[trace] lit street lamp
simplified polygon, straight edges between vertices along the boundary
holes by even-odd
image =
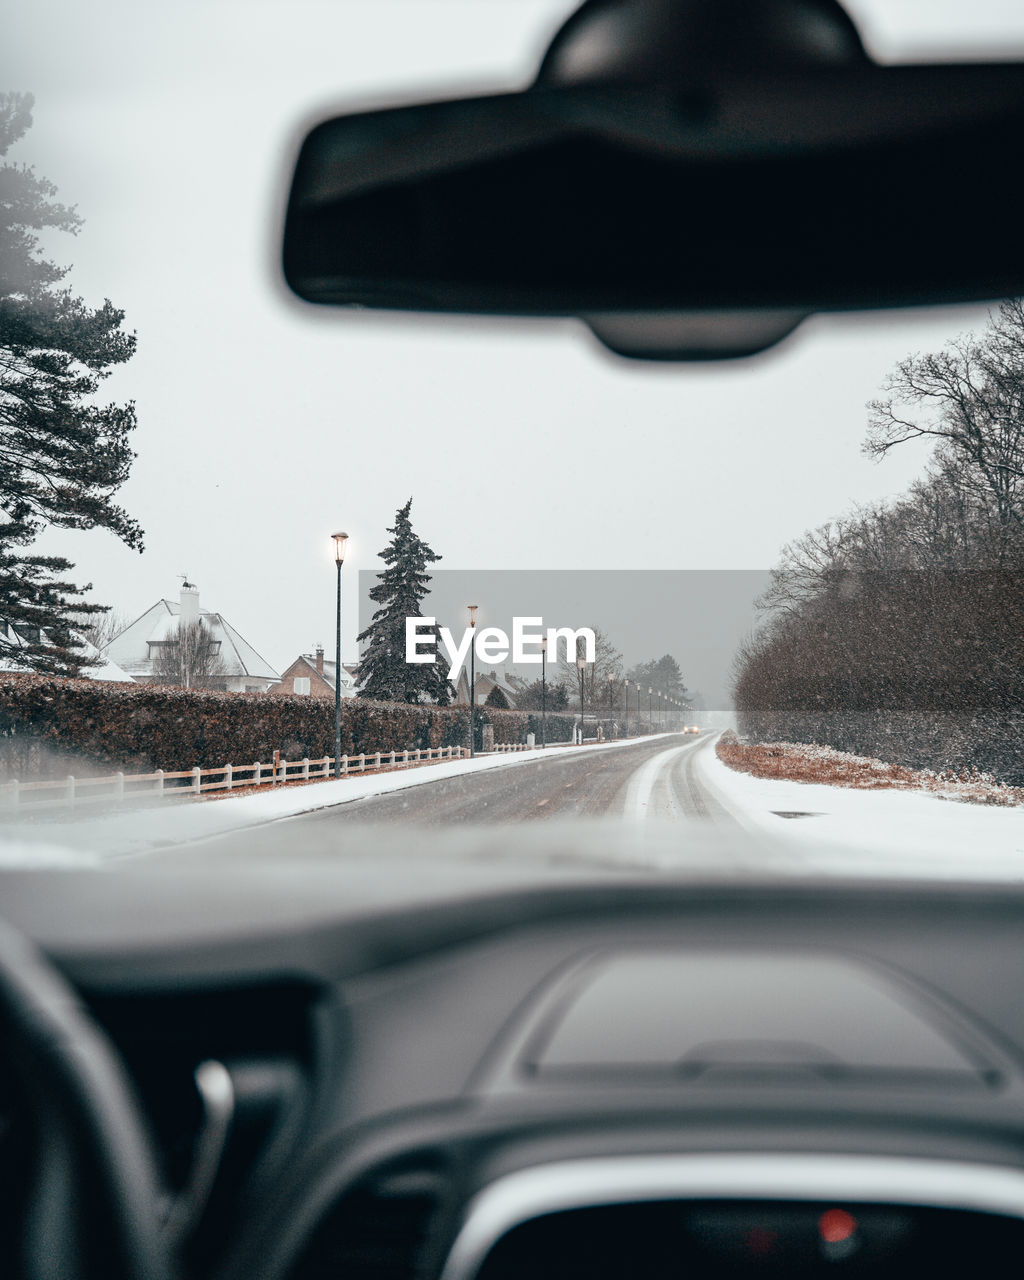
[[[332,535],[335,546],[335,556],[337,571],[336,661],[335,686],[335,747],[334,776],[339,779],[341,775],[341,700],[342,660],[342,571],[348,534],[344,532],[337,532]]]
[[[652,711],[653,699],[653,691],[651,687],[648,688],[649,700],[649,726],[652,733],[654,726],[653,723],[653,715]]]
[[[470,683],[470,716],[469,720],[470,754],[471,759],[475,754],[475,622],[475,616],[479,605],[469,605],[468,607],[470,621],[469,625],[473,635],[470,647],[471,666]]]
[[[641,698],[641,686],[639,680],[636,683],[636,699],[637,697],[636,714],[637,719],[636,730],[637,736],[640,736]]]

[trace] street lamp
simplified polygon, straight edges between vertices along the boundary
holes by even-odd
[[[335,745],[334,778],[341,778],[341,699],[342,659],[342,571],[345,555],[346,545],[349,535],[344,532],[337,532],[331,535],[335,545],[335,556],[337,571],[336,662],[335,685]]]
[[[636,694],[637,700],[636,713],[637,721],[636,728],[637,736],[640,736],[641,731],[640,727],[641,719],[641,686],[639,681],[636,681]]]
[[[580,736],[579,741],[582,746],[584,739],[584,673],[586,662],[585,656],[579,655],[576,661],[579,679],[581,715],[580,724]]]
[[[475,713],[475,624],[478,605],[468,605],[470,629],[473,633],[470,649],[471,664],[470,687],[470,716],[469,720],[470,754],[471,759],[475,754],[475,735],[474,731]]]
[[[652,687],[648,687],[649,701],[649,726],[652,733],[653,731],[653,715],[652,711],[653,699],[653,692]]]
[[[541,744],[542,748],[546,748],[546,662],[547,636],[545,635],[540,642],[542,662],[541,690],[542,702],[542,721]]]
[[[614,696],[613,682],[614,680],[614,673],[610,671],[607,678],[608,682],[607,688],[608,692],[609,720],[609,736],[611,736],[613,714],[614,710],[613,700]]]

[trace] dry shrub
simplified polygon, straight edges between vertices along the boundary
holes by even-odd
[[[720,737],[716,748],[719,759],[731,768],[761,778],[849,787],[859,789],[888,789],[926,792],[965,802],[1002,806],[1024,805],[1024,788],[1009,786],[980,771],[968,770],[959,772],[919,770],[869,757],[853,755],[823,745],[785,742],[755,743],[744,742],[730,731]]]

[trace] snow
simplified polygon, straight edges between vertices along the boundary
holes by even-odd
[[[143,854],[151,850],[192,843],[282,819],[467,774],[562,758],[569,754],[624,748],[629,745],[618,740],[579,746],[562,746],[439,762],[398,771],[369,774],[276,789],[237,797],[227,796],[201,801],[168,799],[146,807],[38,823],[8,824],[0,833],[0,867],[25,867],[87,865],[97,861]],[[639,745],[667,735],[656,735],[635,740]]]
[[[773,848],[784,846],[799,868],[810,873],[907,878],[1024,880],[1024,809],[962,803],[939,795],[893,790],[862,790],[829,785],[757,778],[728,768],[716,754],[711,740],[697,753],[696,764],[702,782],[745,828]],[[786,813],[812,816],[781,817]]]
[[[870,878],[985,880],[1017,882],[1024,880],[1024,809],[961,803],[935,795],[893,790],[858,790],[822,784],[760,779],[730,770],[715,754],[713,737],[692,746],[699,779],[736,821],[756,838],[757,865],[767,874]],[[88,866],[198,842],[305,813],[473,773],[559,759],[568,753],[628,750],[630,744],[617,741],[439,762],[403,771],[371,774],[200,802],[169,800],[160,805],[6,827],[0,839],[0,868]],[[634,778],[638,789],[654,767],[645,756]],[[649,745],[655,738],[635,739],[635,745]],[[658,735],[676,743],[676,735]],[[779,817],[786,813],[813,816]]]

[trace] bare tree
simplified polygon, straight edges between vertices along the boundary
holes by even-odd
[[[88,625],[80,629],[79,633],[97,649],[102,650],[118,635],[127,627],[129,620],[127,616],[118,610],[110,608],[93,616]]]
[[[176,638],[165,642],[159,650],[153,664],[153,675],[156,683],[175,685],[190,689],[209,689],[223,684],[227,670],[219,654],[219,645],[203,618],[199,620],[179,626]]]
[[[612,644],[607,634],[595,624],[592,628],[595,639],[595,662],[585,664],[583,679],[585,703],[588,709],[604,706],[608,696],[607,691],[610,675],[614,682],[619,682],[622,674],[622,654]],[[584,655],[584,645],[577,639],[577,655],[570,661],[567,657],[560,660],[558,669],[561,680],[570,692],[570,706],[574,697],[578,702],[579,686],[579,674],[575,658]]]
[[[1000,564],[1005,561],[1024,524],[1024,302],[1017,298],[1000,304],[983,335],[962,334],[939,352],[911,355],[900,363],[886,381],[882,397],[869,403],[870,421],[864,449],[870,456],[883,457],[893,448],[910,440],[926,438],[935,441],[937,463],[955,468],[959,485],[975,494],[991,511],[998,537]]]

